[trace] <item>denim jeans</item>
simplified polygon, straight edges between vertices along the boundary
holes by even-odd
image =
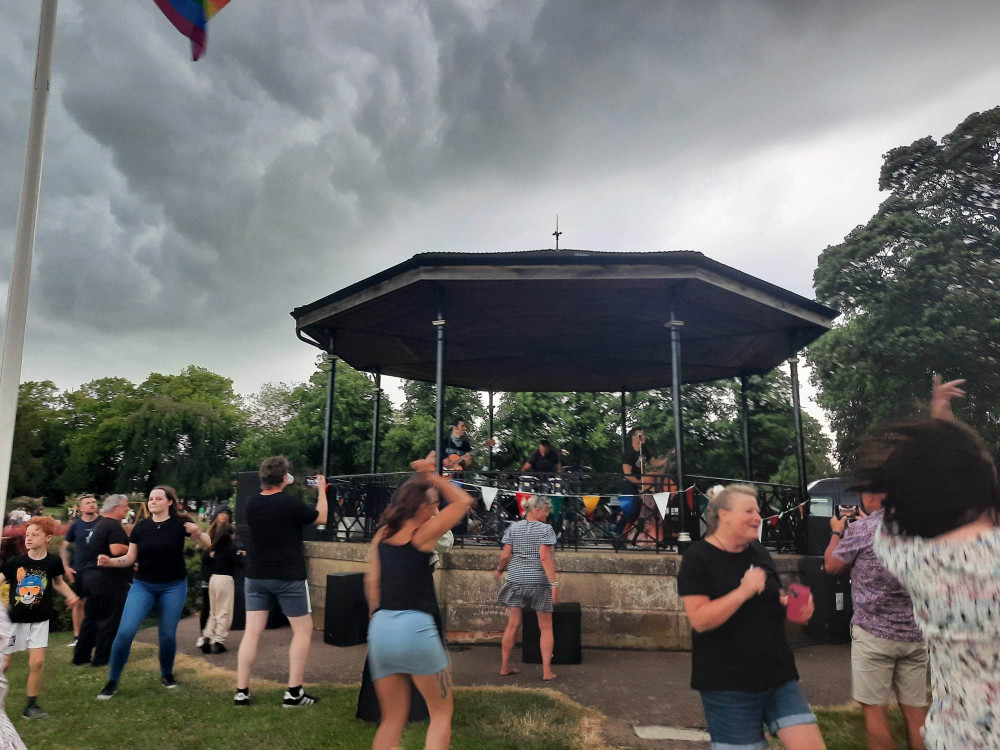
[[[118,681],[128,660],[133,640],[140,625],[155,605],[159,607],[158,629],[159,637],[159,658],[161,675],[172,674],[176,650],[176,631],[187,593],[187,579],[164,583],[152,583],[136,579],[129,591],[120,623],[111,651],[109,680]]]

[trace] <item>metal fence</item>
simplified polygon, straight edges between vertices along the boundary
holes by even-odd
[[[808,505],[799,498],[797,487],[704,476],[688,476],[688,490],[678,493],[668,477],[653,478],[639,491],[620,474],[589,472],[542,473],[485,472],[452,472],[450,478],[473,496],[474,502],[468,517],[454,529],[456,546],[500,546],[505,529],[520,517],[520,502],[532,493],[547,495],[554,506],[550,520],[561,548],[666,551],[676,551],[681,525],[697,541],[706,531],[702,518],[707,502],[706,492],[714,485],[738,482],[753,485],[757,490],[763,518],[762,543],[776,552],[805,552]],[[313,533],[312,538],[327,541],[369,541],[374,535],[379,517],[390,502],[392,493],[411,473],[384,473],[339,476],[328,478],[330,509],[327,525]]]

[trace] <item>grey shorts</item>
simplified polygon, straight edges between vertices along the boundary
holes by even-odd
[[[259,579],[246,578],[244,587],[245,595],[245,611],[269,611],[276,601],[285,617],[295,617],[311,614],[311,605],[307,581],[301,580]]]

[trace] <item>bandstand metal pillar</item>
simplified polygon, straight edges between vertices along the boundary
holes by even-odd
[[[672,392],[675,440],[675,454],[679,506],[678,510],[679,526],[677,543],[680,552],[692,540],[686,528],[686,504],[683,444],[683,420],[681,404],[681,345],[680,328],[685,324],[676,317],[674,306],[671,303],[670,318],[667,325],[670,331],[671,352]]]
[[[330,450],[332,435],[333,413],[334,405],[337,357],[334,353],[334,340],[332,336],[327,350],[329,365],[326,400],[326,408],[324,422],[324,431],[322,461],[323,472],[326,477],[330,471]]]
[[[797,355],[793,354],[789,360],[794,418],[796,437],[796,450],[800,501],[805,501],[807,497],[807,484],[805,451],[800,400],[798,370],[797,366],[799,361]]]
[[[372,474],[378,473],[378,464],[380,448],[380,433],[379,429],[380,415],[380,406],[382,394],[381,383],[381,370],[376,370],[374,377],[375,392],[374,397],[372,438],[371,463],[370,470]]]
[[[445,394],[444,371],[445,349],[445,328],[444,295],[440,287],[437,292],[437,318],[432,321],[432,325],[436,327],[436,394],[435,423],[435,438],[434,449],[436,458],[435,465],[436,474],[442,474],[443,458],[441,447],[444,428],[444,408]]]
[[[750,436],[750,427],[748,401],[747,393],[749,388],[747,375],[740,375],[740,396],[742,428],[742,437],[744,452],[745,469],[744,471],[746,480],[753,481],[753,469],[752,454]]]

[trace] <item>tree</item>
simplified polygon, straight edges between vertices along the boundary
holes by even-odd
[[[60,483],[66,493],[92,492],[100,495],[113,491],[119,466],[124,458],[129,420],[137,405],[134,385],[126,379],[110,377],[95,380],[65,394],[65,418],[68,428],[66,440],[67,456]]]
[[[117,490],[147,492],[156,484],[171,484],[181,495],[197,498],[224,498],[231,494],[227,468],[245,427],[246,416],[232,387],[232,381],[193,364],[177,375],[152,374],[137,388],[133,397],[134,407],[124,420],[124,457],[119,466],[115,484]]]
[[[325,354],[316,359],[316,368],[307,382],[292,386],[281,384],[265,384],[260,391],[249,399],[251,427],[236,451],[233,469],[239,471],[255,471],[263,458],[272,455],[286,455],[297,470],[312,473],[321,471],[325,421],[328,366]],[[330,448],[330,475],[364,473],[370,469],[371,436],[375,388],[369,377],[338,359],[337,364]],[[391,402],[383,398],[381,420],[383,431],[392,418]]]
[[[20,385],[19,389],[8,488],[8,497],[23,495],[35,497],[41,496],[52,505],[62,501],[63,493],[58,480],[65,458],[65,449],[63,443],[66,433],[63,401],[54,383],[50,381],[29,381]]]
[[[981,432],[991,446],[1000,443],[1000,321],[995,312],[1000,302],[1000,248],[997,215],[1000,205],[1000,107],[985,112],[973,114],[939,142],[927,137],[886,153],[878,187],[890,193],[868,223],[853,230],[840,245],[828,247],[821,255],[813,278],[818,298],[842,312],[842,323],[811,346],[808,355],[821,406],[826,410],[837,436],[837,455],[849,465],[860,438],[876,423],[914,417],[926,407],[932,373],[968,378],[968,403],[959,406],[961,417]]]

